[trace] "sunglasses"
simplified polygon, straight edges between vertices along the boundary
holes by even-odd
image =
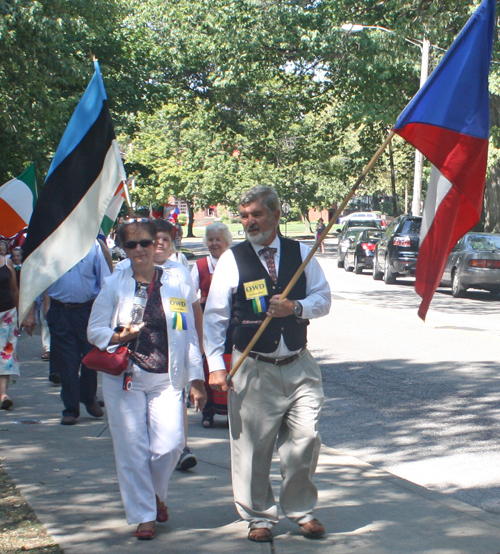
[[[124,221],[125,226],[126,225],[136,223],[148,223],[150,220],[147,218],[131,218],[133,219],[128,219]]]
[[[147,248],[154,244],[155,241],[151,239],[142,239],[144,240],[136,241],[128,241],[123,244],[124,248],[133,250],[134,249],[139,245],[143,248]]]

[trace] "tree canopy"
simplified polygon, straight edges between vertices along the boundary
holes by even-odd
[[[275,185],[282,197],[303,213],[310,207],[327,208],[342,198],[419,86],[421,53],[418,42],[425,36],[431,41],[431,69],[435,66],[479,3],[461,0],[326,0],[314,2],[299,0],[124,0],[75,0],[39,2],[14,0],[0,3],[0,52],[6,61],[0,70],[1,138],[0,176],[4,179],[17,174],[34,158],[45,171],[63,130],[90,77],[90,52],[99,58],[113,114],[128,170],[139,170],[137,196],[141,203],[166,201],[171,194],[202,207],[219,202],[234,206],[241,190],[257,183]],[[412,184],[413,149],[398,139],[394,143],[397,194]],[[365,183],[363,192],[391,194],[389,156],[384,155]],[[498,128],[494,120],[491,147],[493,164],[498,160]],[[498,67],[494,64],[491,80],[493,97],[498,93]],[[363,32],[344,32],[344,24],[364,25]]]

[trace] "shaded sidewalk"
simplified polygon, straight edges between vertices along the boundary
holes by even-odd
[[[0,439],[4,466],[57,543],[69,554],[116,552],[185,553],[324,553],[401,554],[411,553],[454,554],[493,554],[500,551],[500,518],[394,476],[330,448],[323,446],[316,478],[320,493],[317,516],[325,525],[328,535],[322,540],[313,541],[303,538],[297,526],[284,519],[274,528],[275,541],[271,544],[252,543],[246,539],[247,525],[239,519],[232,502],[228,434],[224,418],[216,418],[216,428],[206,429],[201,426],[201,416],[189,409],[190,429],[189,443],[199,460],[197,467],[187,472],[174,472],[167,503],[171,519],[165,524],[157,524],[157,537],[152,541],[137,541],[133,535],[134,527],[126,524],[118,488],[111,439],[105,418],[97,420],[83,413],[75,427],[64,427],[59,424],[62,406],[58,388],[48,383],[48,364],[39,360],[42,352],[39,336],[22,338],[18,344],[23,376],[10,387],[15,406],[13,411],[0,413]],[[276,459],[272,469],[272,481],[277,495],[281,481]]]

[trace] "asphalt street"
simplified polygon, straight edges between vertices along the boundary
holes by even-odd
[[[488,293],[472,290],[465,299],[453,299],[448,288],[439,290],[434,299],[425,324],[417,316],[419,298],[414,291],[412,278],[401,279],[395,286],[372,280],[370,271],[358,276],[337,268],[335,246],[330,242],[325,256],[319,258],[332,288],[332,308],[328,317],[312,321],[309,334],[309,347],[322,366],[326,399],[321,424],[321,435],[324,443],[427,488],[450,494],[457,499],[490,512],[500,513],[500,457],[499,453],[500,383],[497,360],[500,343],[499,300]]]

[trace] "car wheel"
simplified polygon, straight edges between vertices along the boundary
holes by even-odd
[[[357,274],[361,274],[362,272],[362,267],[360,267],[357,255],[354,259],[354,273]]]
[[[378,257],[374,257],[373,264],[372,276],[374,280],[381,280],[383,276],[383,273],[378,270]]]
[[[384,267],[384,271],[383,278],[385,284],[393,284],[396,282],[396,278],[394,274],[391,270],[389,260],[386,256]]]
[[[343,268],[344,266],[344,260],[343,262],[340,258],[340,256],[337,261],[337,267],[339,268]]]
[[[349,262],[347,256],[344,259],[344,268],[346,272],[352,272],[353,268],[349,266]]]
[[[466,289],[463,287],[460,281],[458,274],[456,270],[454,270],[452,274],[452,296],[456,298],[463,297]]]

